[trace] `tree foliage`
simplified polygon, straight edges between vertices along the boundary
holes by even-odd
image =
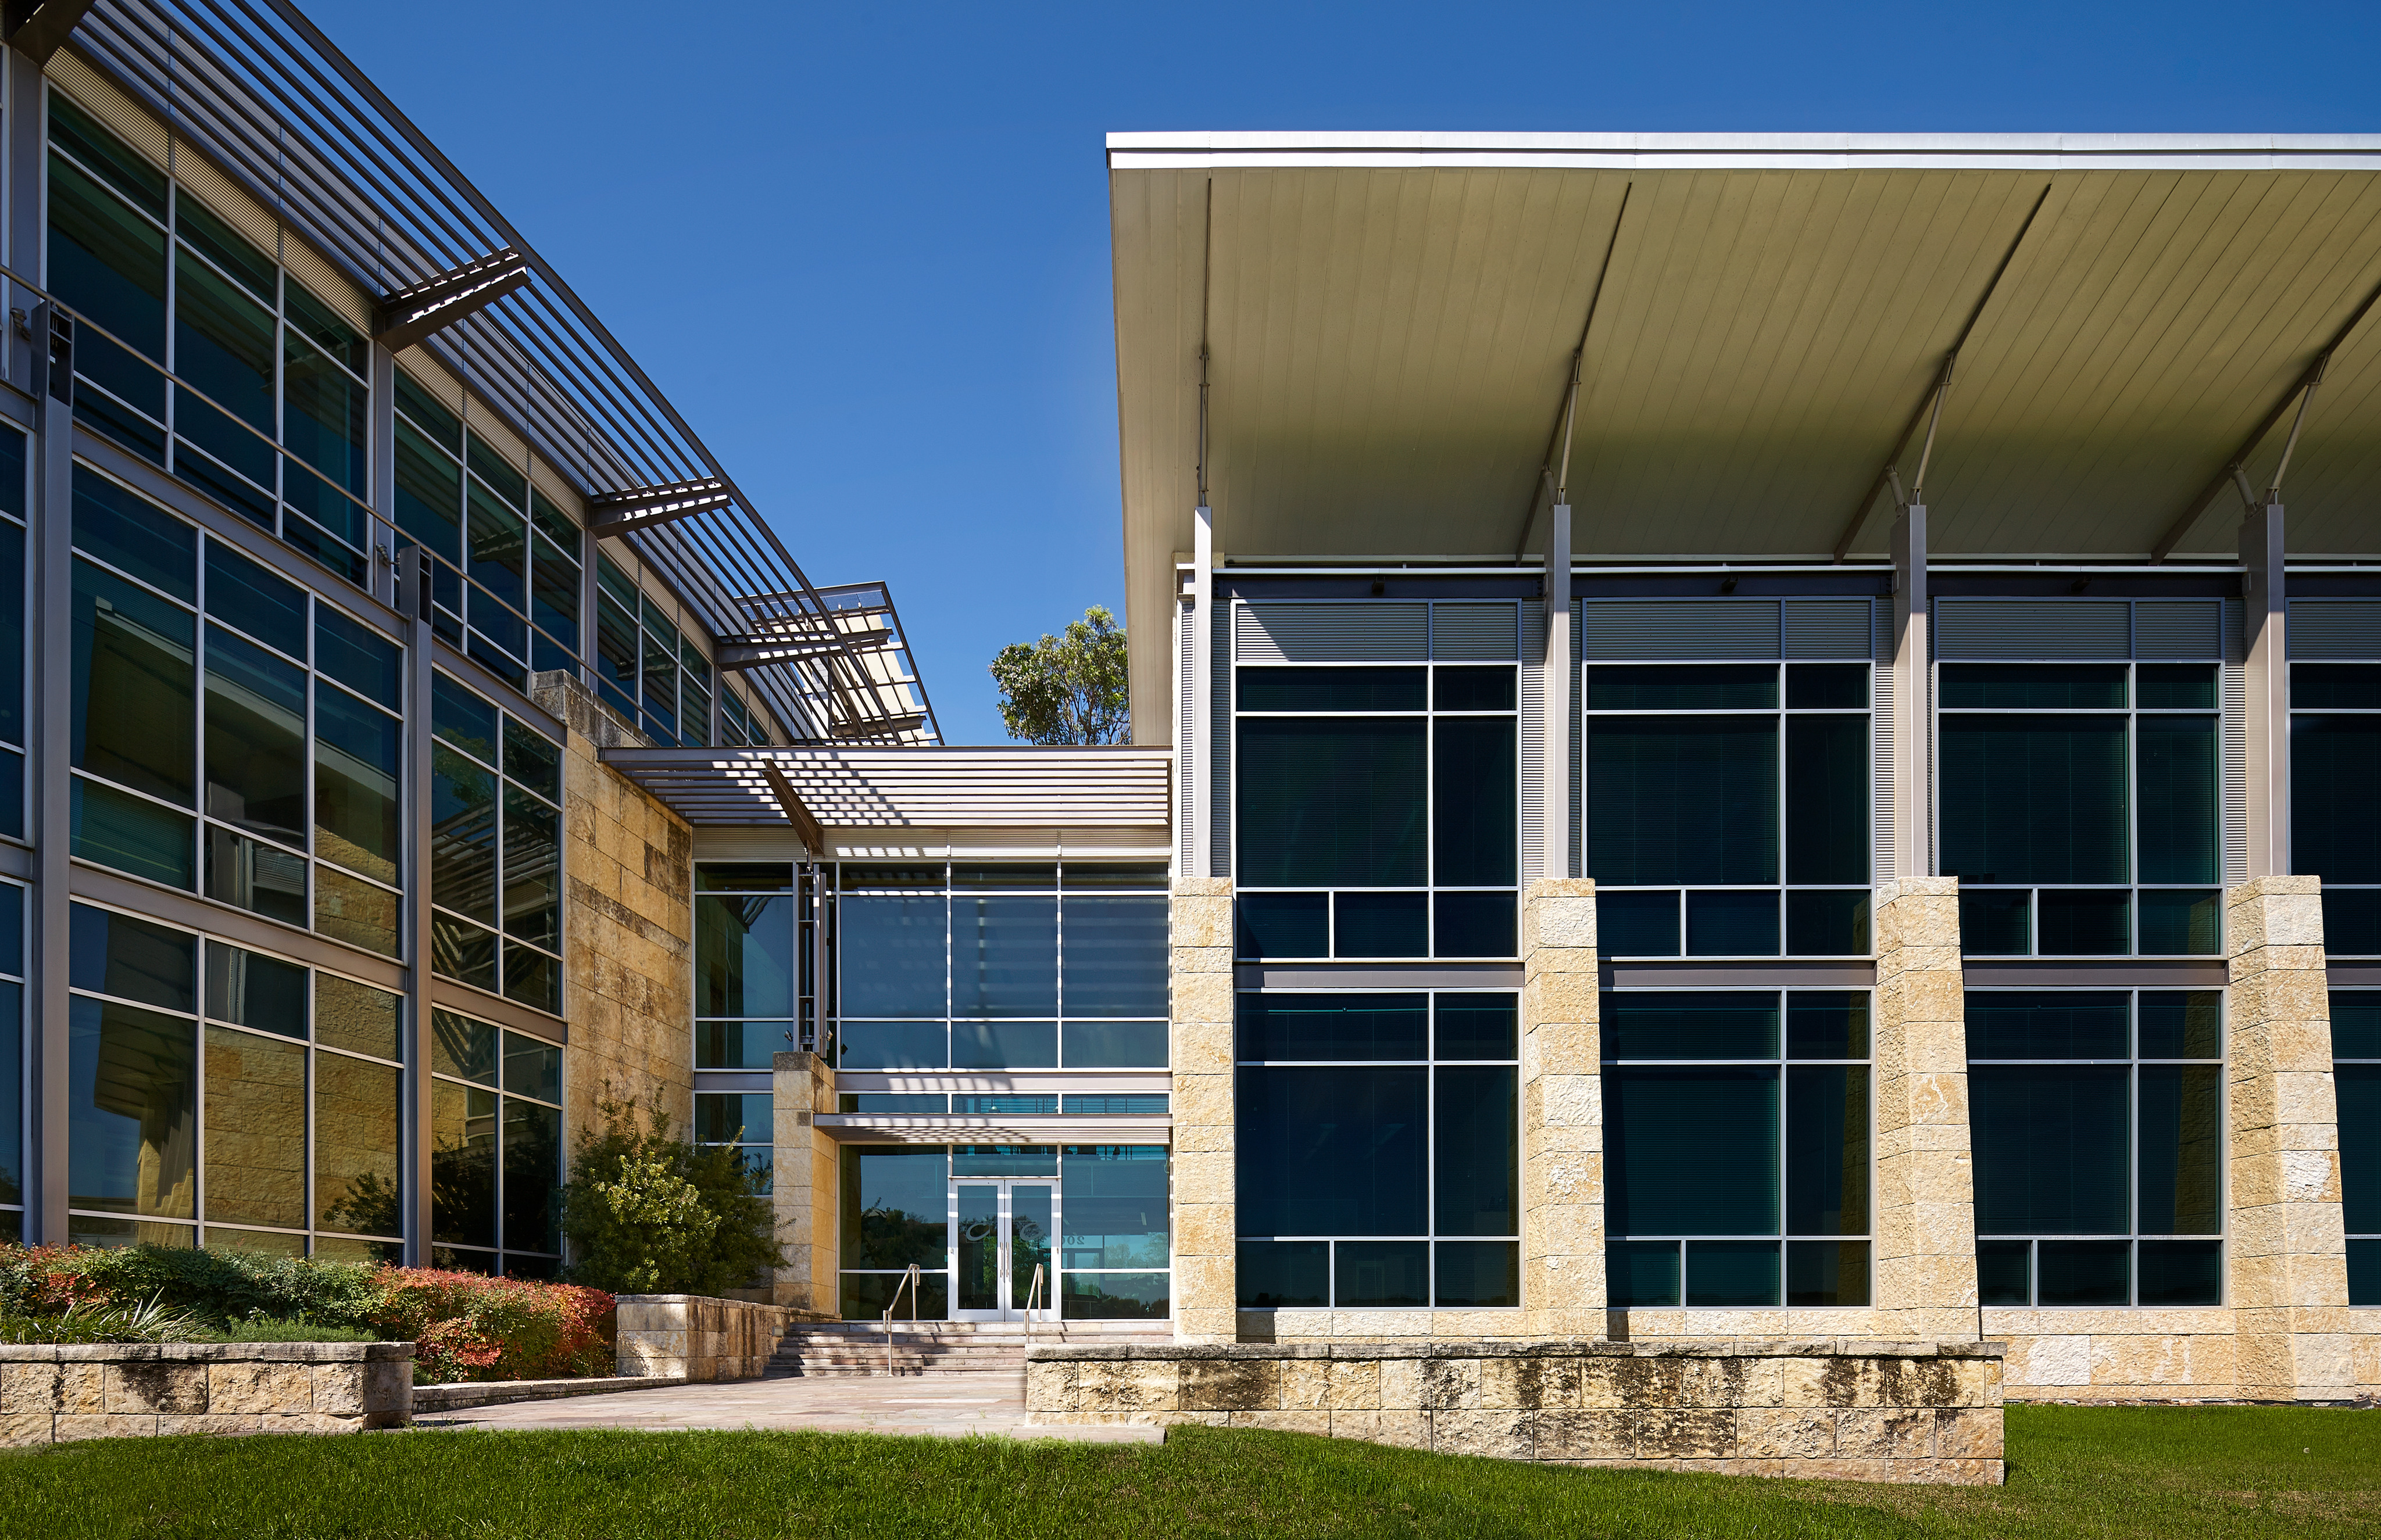
[[[733,1146],[697,1146],[673,1135],[666,1112],[605,1097],[597,1101],[604,1127],[581,1133],[565,1193],[561,1229],[573,1246],[572,1281],[615,1292],[718,1294],[756,1284],[764,1269],[783,1266],[764,1174],[746,1169]]]
[[[1014,643],[1002,649],[988,668],[1001,691],[1000,710],[1011,737],[1039,745],[1093,745],[1129,742],[1127,637],[1107,608],[1094,605],[1079,621],[1068,623],[1063,637],[1043,636],[1037,643]]]

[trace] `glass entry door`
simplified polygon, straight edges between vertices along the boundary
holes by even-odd
[[[1034,1321],[1055,1319],[1054,1299],[1056,1283],[1052,1239],[1056,1231],[1056,1184],[1049,1181],[955,1181],[952,1184],[950,1234],[952,1276],[955,1281],[952,1316],[959,1320],[1024,1321],[1029,1299],[1032,1297]],[[1032,1295],[1037,1267],[1042,1274],[1038,1298]]]

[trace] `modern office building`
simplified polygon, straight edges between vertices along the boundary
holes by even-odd
[[[756,1288],[818,1316],[1128,1322],[1192,1340],[1534,1337],[2009,1339],[2011,1396],[2342,1399],[2381,1390],[2381,139],[1119,135],[1109,142],[1133,746],[945,746],[884,585],[816,588],[654,384],[483,196],[286,0],[49,0],[12,13],[0,113],[0,258],[12,319],[0,399],[0,590],[18,602],[0,708],[0,1014],[23,1072],[0,1096],[6,1228],[27,1240],[238,1246],[550,1274],[566,1150],[610,1098],[649,1099],[768,1170],[788,1265]]]

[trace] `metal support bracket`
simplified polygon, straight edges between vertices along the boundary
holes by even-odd
[[[789,781],[774,762],[764,759],[760,764],[763,774],[781,811],[812,858],[824,859],[828,855],[822,827],[801,800]]]
[[[67,40],[91,7],[94,0],[12,0],[0,9],[0,40],[43,66]]]
[[[864,651],[884,649],[894,645],[894,634],[888,629],[844,634],[839,637],[806,637],[791,635],[758,635],[723,638],[712,660],[715,667],[726,672],[735,672],[786,662],[798,662],[842,653],[848,647]]]
[[[735,497],[725,482],[715,479],[701,479],[685,482],[619,490],[590,498],[586,528],[596,538],[615,536],[732,505]]]
[[[394,352],[400,352],[525,285],[532,275],[524,254],[508,248],[385,296],[378,302],[378,321],[373,340]]]

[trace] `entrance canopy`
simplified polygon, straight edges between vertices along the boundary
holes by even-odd
[[[2320,372],[2283,486],[2292,555],[2381,553],[2381,137],[1114,134],[1109,139],[1124,504],[1137,699],[1164,696],[1173,560],[1192,547],[1203,341],[1216,551],[1234,560],[1414,557],[1508,560],[1540,550],[1575,352],[1580,377],[1568,479],[1579,558],[1833,558],[1882,554],[1892,511],[1885,467],[1913,483],[1936,385],[1951,367],[1923,486],[1939,554],[2207,558],[2231,552],[2241,504],[2229,465],[2260,494],[2271,483],[2307,380]]]

